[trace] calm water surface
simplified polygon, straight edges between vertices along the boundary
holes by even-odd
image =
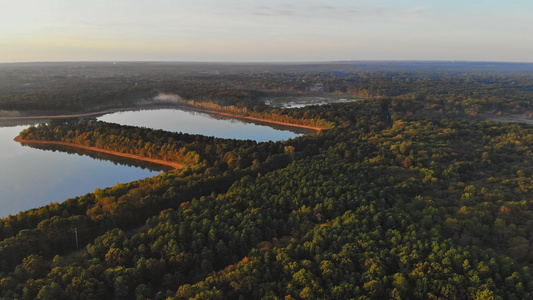
[[[69,198],[92,192],[97,188],[104,188],[112,186],[118,183],[123,183],[154,176],[162,171],[159,167],[152,165],[148,167],[139,167],[139,162],[129,160],[129,165],[123,164],[117,164],[116,160],[111,161],[106,158],[95,158],[85,155],[73,154],[60,151],[44,150],[21,145],[12,139],[29,126],[0,127],[0,217],[5,217],[11,214],[16,214],[21,211],[39,207],[54,202],[61,202]],[[104,115],[98,119],[103,121],[170,131],[237,139],[250,139],[258,141],[273,141],[284,140],[302,135],[306,131],[295,132],[273,128],[265,125],[253,124],[238,120],[218,117],[216,115],[172,109],[132,111]]]
[[[144,127],[169,131],[220,137],[220,138],[243,139],[248,139],[255,140],[259,142],[285,140],[299,136],[309,131],[294,129],[290,131],[286,128],[282,129],[268,126],[229,118],[222,116],[191,111],[187,111],[175,109],[162,109],[158,110],[148,110],[119,112],[105,115],[98,118],[98,120],[126,125]]]
[[[153,170],[132,166],[116,164],[112,161],[104,160],[57,151],[47,151],[22,145],[12,140],[21,131],[29,126],[17,126],[13,127],[0,127],[0,217],[5,217],[11,214],[16,214],[20,211],[43,206],[52,202],[62,202],[66,199],[92,192],[97,188],[103,188],[112,186],[119,182],[124,183],[157,175],[161,170]]]

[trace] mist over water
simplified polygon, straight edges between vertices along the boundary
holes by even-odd
[[[152,100],[157,103],[159,102],[162,103],[171,103],[176,104],[181,102],[182,100],[182,99],[179,95],[173,94],[163,94],[163,93],[154,97]]]
[[[136,104],[141,105],[155,105],[174,104],[179,104],[182,100],[182,99],[179,95],[173,94],[167,94],[161,93],[156,96],[149,99],[143,99],[136,102]]]
[[[20,117],[21,115],[22,114],[18,111],[10,110],[0,110],[0,117]]]

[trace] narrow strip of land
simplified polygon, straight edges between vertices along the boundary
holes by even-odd
[[[88,146],[72,143],[56,141],[51,141],[29,140],[23,139],[18,135],[14,140],[20,143],[31,144],[54,145],[64,146],[74,148],[87,150],[97,152],[108,154],[116,156],[128,158],[136,160],[148,162],[157,164],[169,166],[176,169],[184,168],[184,165],[176,162],[172,162],[158,159],[155,159],[137,155],[124,153],[116,151],[108,150],[95,147]]]
[[[180,105],[178,106],[170,106],[166,108],[170,108],[195,111],[225,116],[233,118],[254,121],[269,124],[283,125],[283,126],[307,129],[315,131],[321,131],[323,128],[313,126],[290,123],[254,117],[240,115],[221,111],[198,108],[190,106],[184,106]],[[100,115],[122,111],[145,109],[158,109],[155,107],[141,107],[132,107],[111,109],[87,113],[69,114],[48,115],[26,116],[18,116],[0,117],[0,120],[4,120],[47,119],[74,118]]]
[[[72,114],[50,115],[27,116],[16,116],[4,117],[0,117],[0,120],[15,120],[36,119],[49,119],[70,118],[85,117],[90,116],[99,115],[121,111],[120,109],[107,109],[109,110],[105,110],[94,112],[84,113]]]

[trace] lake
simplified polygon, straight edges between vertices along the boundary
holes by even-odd
[[[154,129],[160,129],[168,131],[195,134],[233,139],[248,139],[260,142],[285,140],[299,136],[313,131],[302,129],[280,126],[255,123],[214,114],[176,109],[161,109],[157,110],[126,111],[108,114],[97,118],[98,120],[125,125],[144,127]]]
[[[61,202],[69,198],[92,192],[97,188],[104,188],[123,183],[154,176],[163,171],[164,167],[126,159],[116,159],[98,154],[83,155],[73,150],[68,152],[47,150],[22,145],[12,139],[29,126],[0,127],[0,197],[0,217],[5,217],[10,214],[14,215],[21,211],[39,207],[54,202]],[[293,132],[258,124],[253,124],[240,120],[230,119],[202,113],[172,109],[129,111],[104,115],[97,119],[126,125],[139,126],[156,129],[237,139],[250,139],[258,141],[284,140],[302,135],[306,131]]]
[[[1,168],[0,177],[0,217],[5,217],[9,214],[16,214],[20,211],[42,206],[52,202],[61,202],[69,198],[92,192],[97,188],[105,188],[120,183],[128,182],[157,175],[162,170],[155,165],[152,169],[117,163],[109,160],[98,159],[84,155],[70,154],[65,152],[45,150],[24,146],[17,142],[13,141],[14,137],[28,126],[16,126],[14,127],[0,127],[0,164]]]

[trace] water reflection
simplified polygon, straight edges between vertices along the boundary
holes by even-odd
[[[21,142],[22,146],[29,147],[46,151],[57,152],[63,152],[69,154],[83,156],[87,156],[95,160],[110,162],[116,165],[120,165],[130,167],[134,167],[156,172],[167,171],[174,170],[170,166],[144,161],[134,159],[110,154],[83,149],[76,148],[60,145],[38,144],[28,144],[22,143]]]
[[[294,138],[313,131],[292,127],[274,124],[267,124],[257,121],[241,120],[217,114],[209,114],[201,112],[176,109],[161,109],[157,110],[148,110],[119,112],[105,115],[97,118],[98,120],[125,125],[143,127],[154,129],[160,129],[173,132],[180,132],[192,134],[198,134],[222,138],[239,139],[244,140],[248,139],[260,142],[286,140],[290,138]]]
[[[4,217],[10,214],[15,214],[21,211],[42,206],[52,202],[61,202],[69,198],[92,192],[97,188],[104,188],[112,186],[118,183],[123,183],[154,176],[160,173],[161,167],[150,166],[138,167],[139,163],[131,161],[127,163],[120,163],[115,159],[111,161],[104,157],[96,154],[86,155],[74,155],[61,151],[44,151],[38,148],[22,146],[19,142],[12,141],[14,137],[28,126],[16,126],[12,127],[0,127],[0,217]]]
[[[25,126],[0,127],[0,205],[0,217],[45,205],[51,202],[61,202],[69,198],[92,192],[97,188],[104,188],[156,175],[163,170],[168,170],[169,167],[95,152],[59,146],[41,145],[24,146],[12,139],[29,125],[42,121],[49,122],[48,118],[41,120],[28,120],[4,121],[2,125],[11,124],[25,124]],[[284,140],[314,131],[278,125],[266,125],[260,122],[252,122],[234,119],[225,116],[173,109],[155,110],[130,111],[105,115],[97,118],[103,121],[170,131],[236,139],[251,139],[259,142]]]

